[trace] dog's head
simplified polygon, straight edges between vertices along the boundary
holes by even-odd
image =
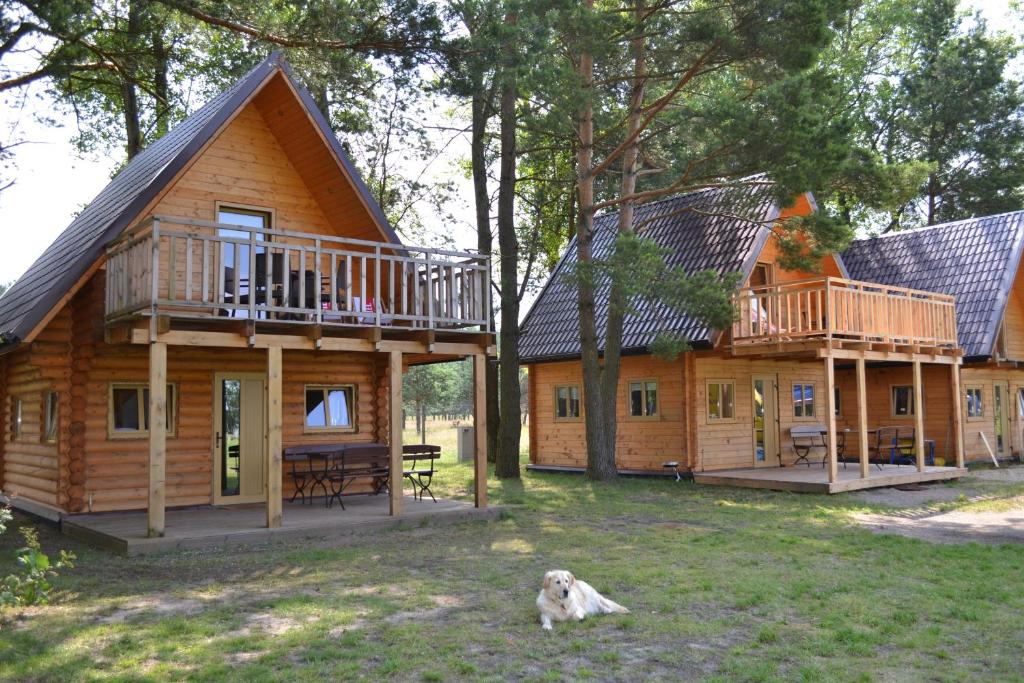
[[[553,570],[547,572],[544,577],[543,588],[544,592],[554,601],[559,601],[569,596],[570,589],[576,580],[573,574],[564,570]]]

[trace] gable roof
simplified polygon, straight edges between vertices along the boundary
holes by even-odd
[[[716,188],[676,196],[636,207],[635,224],[642,226],[637,233],[669,250],[668,265],[682,268],[687,274],[710,269],[722,275],[740,271],[747,278],[771,232],[770,226],[781,214],[768,186],[752,184],[737,188]],[[577,261],[576,241],[573,237],[563,256],[522,323],[519,342],[520,359],[525,363],[575,358],[581,355],[577,291],[565,277]],[[672,332],[687,339],[695,346],[713,346],[716,333],[688,315],[681,314],[661,305],[655,306],[645,302],[624,319],[623,353],[644,353],[660,331]],[[618,212],[610,212],[595,217],[594,258],[607,257],[617,232]],[[603,287],[596,292],[597,328],[603,331],[607,315],[609,288]]]
[[[123,168],[71,223],[0,299],[0,343],[8,346],[26,339],[36,327],[104,254],[106,245],[126,229],[200,151],[275,74],[280,73],[289,81],[316,126],[321,132],[376,223],[391,243],[402,244],[306,89],[296,81],[280,53],[275,52],[232,85],[148,147]]]
[[[853,279],[944,293],[955,297],[958,339],[966,358],[984,358],[991,355],[998,330],[1019,263],[1024,242],[1024,210],[905,231],[853,242],[843,254],[844,261]]]

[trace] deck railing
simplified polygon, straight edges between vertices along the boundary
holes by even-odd
[[[740,289],[735,298],[738,317],[733,326],[733,345],[740,345],[825,338],[949,348],[957,347],[957,339],[954,297],[943,294],[831,277],[818,278]]]
[[[490,258],[476,253],[332,237],[319,234],[258,228],[155,215],[125,233],[107,248],[106,311],[108,322],[146,314],[201,318],[220,317],[330,325],[386,326],[394,325],[428,329],[477,327],[489,333]]]

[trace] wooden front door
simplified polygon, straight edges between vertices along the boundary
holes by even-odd
[[[213,453],[214,465],[214,501],[219,504],[260,502],[266,499],[265,472],[267,463],[266,450],[266,375],[255,373],[216,373],[215,378],[214,443]]]
[[[778,397],[777,382],[775,374],[752,377],[753,451],[753,467],[778,467],[780,463]]]
[[[1010,408],[1008,383],[1004,381],[996,381],[993,386],[994,396],[993,412],[995,435],[994,447],[997,455],[1002,456],[1008,455],[1010,451],[1009,412]]]

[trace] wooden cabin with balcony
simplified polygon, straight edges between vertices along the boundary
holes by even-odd
[[[282,526],[282,500],[292,498],[296,484],[282,453],[301,445],[379,445],[386,450],[381,514],[396,516],[419,504],[403,494],[401,374],[409,365],[472,357],[477,373],[475,399],[478,445],[485,434],[482,367],[494,349],[489,317],[490,260],[476,253],[411,246],[400,241],[308,94],[276,53],[132,160],[0,299],[0,395],[6,418],[0,422],[0,490],[10,503],[54,519],[114,511],[135,511],[140,535],[164,535],[168,509],[262,503],[266,528]],[[475,484],[477,508],[486,506],[486,464],[479,446]]]
[[[707,190],[637,207],[638,232],[668,250],[670,264],[691,271],[742,272],[744,286],[736,293],[736,321],[731,330],[709,330],[687,316],[639,305],[626,317],[618,408],[617,460],[621,472],[639,474],[689,472],[701,483],[827,492],[954,478],[963,474],[958,420],[947,433],[945,422],[913,420],[896,434],[866,408],[865,373],[881,365],[908,371],[910,379],[903,403],[926,406],[923,414],[959,415],[950,408],[961,395],[956,387],[962,354],[958,345],[954,297],[944,294],[851,279],[840,255],[825,256],[817,273],[789,272],[778,267],[778,244],[772,228],[791,216],[805,215],[814,210],[814,198],[805,194],[788,207],[776,207],[761,177],[737,190]],[[573,242],[525,319],[519,349],[529,369],[531,469],[582,470],[586,464],[583,393],[575,288],[562,274],[576,261]],[[647,349],[660,329],[688,338],[692,349],[672,362],[655,357]],[[617,215],[611,213],[596,217],[595,254],[606,253],[614,237]],[[938,438],[955,447],[948,467],[935,466],[931,453]],[[944,384],[923,392],[923,377],[944,378]],[[836,379],[847,372],[855,378],[851,386]],[[608,303],[599,298],[599,311]]]

